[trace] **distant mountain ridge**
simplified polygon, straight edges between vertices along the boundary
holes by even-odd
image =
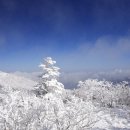
[[[0,86],[6,87],[10,87],[20,89],[27,89],[29,90],[33,89],[33,85],[34,87],[37,83],[37,82],[30,79],[26,78],[22,76],[18,76],[14,74],[8,73],[7,73],[0,71]]]

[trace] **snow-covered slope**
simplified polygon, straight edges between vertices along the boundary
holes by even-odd
[[[24,77],[16,76],[16,75],[3,72],[0,71],[0,85],[4,87],[9,87],[21,89],[30,89],[28,90],[33,89],[33,85],[34,86],[38,83],[35,81],[33,81]]]

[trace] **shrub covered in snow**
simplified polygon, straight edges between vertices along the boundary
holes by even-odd
[[[111,83],[113,82],[102,80],[104,81],[100,81],[96,79],[89,79],[84,81],[79,81],[78,87],[79,88],[74,91],[75,95],[83,99],[84,100],[90,100],[94,102],[94,103],[98,103],[102,106],[110,107],[114,107],[124,105],[130,106],[130,88],[128,84],[129,83],[124,81],[124,82],[116,84]]]

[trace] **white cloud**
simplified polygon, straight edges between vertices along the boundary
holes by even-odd
[[[102,37],[98,39],[97,39],[93,46],[88,50],[88,45],[86,44],[87,51],[90,51],[86,53],[88,54],[88,55],[97,57],[99,56],[103,56],[105,58],[109,58],[111,59],[116,58],[120,58],[120,56],[124,55],[126,53],[130,52],[130,38],[128,37],[121,38],[115,39],[114,39],[111,37]]]
[[[97,39],[94,43],[85,43],[80,45],[79,48],[78,48],[64,57],[64,63],[68,64],[68,69],[71,65],[72,70],[73,68],[77,69],[79,68],[86,69],[108,69],[121,68],[125,68],[129,67],[128,63],[130,63],[130,59],[128,59],[128,55],[130,55],[130,38],[128,37],[115,38],[108,36],[104,37],[102,37]]]

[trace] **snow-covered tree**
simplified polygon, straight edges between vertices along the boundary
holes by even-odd
[[[59,68],[55,66],[56,62],[57,61],[53,61],[51,57],[48,57],[44,59],[44,63],[40,64],[39,67],[41,67],[43,71],[43,74],[42,74],[40,83],[37,85],[36,89],[39,95],[44,95],[44,94],[49,92],[53,93],[62,94],[64,90],[64,85],[62,83],[58,82],[58,79],[60,75]]]
[[[84,100],[88,101],[90,100],[94,102],[92,103],[99,103],[101,106],[106,107],[116,107],[121,105],[125,105],[129,106],[130,104],[130,88],[128,82],[123,82],[115,84],[109,81],[104,81],[106,80],[100,81],[96,79],[87,79],[89,80],[81,81],[80,81],[78,85],[78,89],[74,90],[74,94],[78,97]]]

